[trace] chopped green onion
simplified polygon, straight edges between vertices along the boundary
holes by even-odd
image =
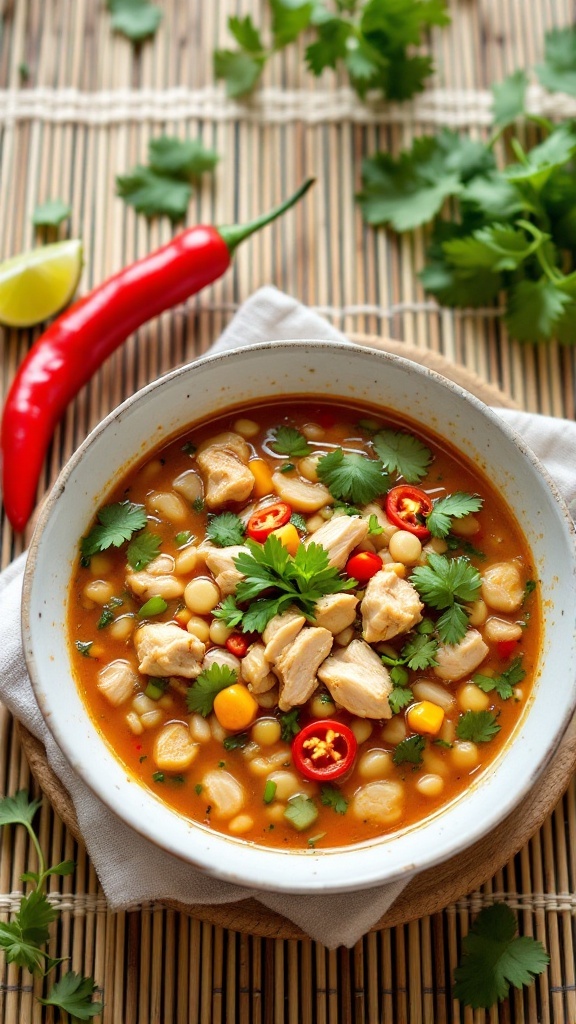
[[[280,472],[285,474],[295,469],[295,465],[291,463],[287,463],[282,467],[280,468]]]
[[[164,694],[168,685],[168,680],[154,677],[149,679],[144,692],[147,697],[153,700],[159,700]]]
[[[186,530],[178,533],[175,538],[175,542],[178,547],[182,547],[190,543],[196,539],[194,534],[190,531]]]
[[[277,784],[273,780],[269,779],[266,782],[264,790],[263,800],[265,804],[270,804],[274,800],[277,788]]]
[[[140,609],[137,616],[141,619],[158,615],[166,611],[168,606],[166,601],[160,596],[154,596],[147,601]]]

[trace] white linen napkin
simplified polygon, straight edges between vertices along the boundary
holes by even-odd
[[[408,874],[400,881],[373,889],[337,896],[284,895],[238,887],[211,877],[157,848],[125,825],[100,802],[74,772],[56,744],[38,708],[26,669],[22,647],[20,619],[21,592],[25,557],[24,553],[0,575],[0,620],[3,624],[3,641],[0,650],[0,698],[12,712],[44,744],[50,764],[72,798],[84,841],[112,911],[156,900],[175,900],[183,904],[224,904],[252,897],[294,922],[313,939],[331,948],[354,945],[386,912],[412,877]],[[350,345],[347,339],[319,316],[272,287],[264,287],[248,300],[210,351],[216,352],[267,340],[322,339]],[[498,409],[506,421],[519,432],[544,463],[569,504],[576,510],[576,422]]]

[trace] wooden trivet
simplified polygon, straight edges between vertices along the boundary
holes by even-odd
[[[505,865],[539,829],[564,793],[576,765],[576,718],[568,728],[548,769],[517,808],[494,830],[477,843],[441,864],[417,875],[373,929],[396,926],[439,911],[452,902],[477,889]],[[165,900],[164,905],[218,926],[264,937],[283,939],[299,939],[307,937],[296,925],[252,899],[225,905],[187,905]],[[433,369],[466,389],[488,404],[503,408],[518,408],[517,404],[503,392],[464,367],[453,364],[438,353],[392,340],[363,335],[352,335],[354,341],[400,355]],[[32,772],[56,811],[77,840],[82,841],[73,804],[67,791],[49,766],[44,747],[24,726],[18,724],[19,736]]]

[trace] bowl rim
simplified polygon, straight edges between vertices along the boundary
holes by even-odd
[[[458,401],[471,404],[501,432],[530,464],[532,469],[552,495],[558,516],[572,541],[572,574],[576,579],[576,530],[565,501],[548,472],[525,441],[506,421],[474,395],[436,371],[399,355],[366,346],[359,347],[347,343],[310,339],[293,339],[252,344],[205,355],[169,371],[128,397],[97,424],[77,448],[61,471],[40,511],[30,545],[24,575],[22,607],[22,628],[26,661],[34,692],[47,728],[73,768],[90,790],[105,806],[142,837],[179,860],[216,878],[256,890],[292,893],[343,893],[404,880],[445,860],[479,840],[500,823],[527,794],[559,747],[576,709],[576,679],[572,685],[572,696],[563,713],[561,726],[542,752],[538,762],[512,795],[505,796],[489,821],[474,820],[468,827],[465,843],[445,833],[435,850],[422,850],[412,859],[388,872],[383,871],[385,856],[379,870],[367,869],[352,882],[331,872],[328,880],[323,875],[328,861],[352,856],[368,847],[383,846],[394,838],[417,833],[424,824],[441,816],[454,805],[466,801],[466,792],[420,823],[389,837],[358,845],[317,850],[283,850],[255,845],[200,826],[210,837],[199,859],[197,849],[187,853],[176,847],[169,834],[159,830],[153,837],[126,800],[121,811],[110,793],[99,787],[92,773],[74,758],[64,729],[47,706],[32,642],[31,612],[35,572],[44,533],[72,474],[85,455],[112,423],[148,394],[169,386],[174,380],[204,367],[266,352],[293,352],[295,346],[307,346],[312,353],[333,351],[335,344],[354,353],[354,358],[391,364],[430,380],[454,395]],[[167,808],[152,792],[135,780],[96,729],[93,721],[86,711],[95,736],[131,786],[134,796],[134,782],[140,793],[163,809]],[[272,858],[281,860],[283,866],[269,882],[262,862],[247,870],[246,859],[264,862]],[[307,865],[304,874],[298,870],[298,880],[286,876],[287,855],[293,862],[299,860]],[[213,846],[223,850],[222,843],[230,847],[232,867],[219,864]],[[187,428],[183,426],[150,443],[151,450]],[[194,829],[196,824],[168,808],[168,813]],[[257,858],[233,858],[240,847]],[[576,655],[576,638],[573,630],[572,653]],[[116,482],[111,474],[108,491]],[[500,763],[502,753],[492,764]]]

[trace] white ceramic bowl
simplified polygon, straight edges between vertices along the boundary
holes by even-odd
[[[269,343],[206,358],[171,373],[143,389],[106,418],[82,444],[63,471],[40,516],[30,551],[24,584],[23,623],[26,656],[38,703],[52,733],[74,769],[101,800],[132,828],[172,854],[232,883],[293,893],[350,891],[401,878],[405,873],[428,868],[473,843],[500,822],[526,794],[553,755],[573,714],[576,700],[576,548],[574,526],[553,485],[523,442],[478,400],[430,370],[383,352],[311,341]],[[500,488],[521,525],[533,553],[545,616],[541,654],[532,696],[509,745],[466,793],[420,824],[388,837],[341,849],[292,851],[272,850],[211,831],[180,816],[132,780],[96,730],[83,705],[72,676],[65,637],[65,611],[70,574],[80,537],[120,476],[146,452],[190,425],[241,403],[289,395],[344,398],[358,404],[379,405],[419,421],[457,446]]]

